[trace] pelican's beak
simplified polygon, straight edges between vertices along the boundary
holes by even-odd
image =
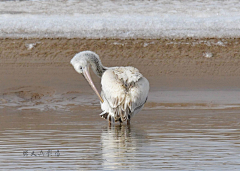
[[[89,67],[85,67],[87,68],[83,70],[83,75],[86,80],[87,80],[91,87],[97,95],[102,103],[104,102],[99,93],[98,92],[98,91],[95,86],[91,78],[89,70]]]

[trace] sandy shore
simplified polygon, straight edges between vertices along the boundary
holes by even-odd
[[[166,90],[238,90],[240,78],[239,76],[240,70],[240,39],[201,39],[167,40],[163,39],[157,40],[98,40],[76,39],[1,39],[0,52],[0,79],[1,85],[0,90],[2,103],[7,103],[10,96],[15,95],[26,100],[32,100],[52,96],[53,94],[76,93],[82,94],[87,93],[92,93],[84,79],[74,71],[69,62],[72,57],[77,53],[84,50],[88,50],[95,51],[100,57],[104,66],[133,66],[138,68],[143,75],[149,79],[151,86],[151,91]],[[94,80],[99,88],[99,79],[94,76]]]
[[[100,40],[66,39],[2,39],[0,46],[0,109],[1,116],[0,133],[0,167],[6,170],[36,170],[50,168],[54,170],[76,170],[80,168],[85,168],[89,170],[112,170],[116,169],[129,170],[138,170],[152,168],[158,170],[172,169],[177,170],[224,170],[233,170],[239,167],[239,142],[240,82],[240,39],[168,40]],[[144,76],[149,79],[151,88],[149,94],[149,99],[141,112],[131,120],[131,127],[127,127],[125,123],[121,126],[108,127],[107,121],[99,117],[101,110],[98,99],[82,76],[77,74],[69,62],[75,53],[84,50],[92,50],[99,54],[105,66],[130,65],[138,68]],[[100,89],[100,80],[93,73],[95,85]],[[51,156],[46,152],[51,151]]]

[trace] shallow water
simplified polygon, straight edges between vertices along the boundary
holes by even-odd
[[[0,167],[5,170],[39,170],[43,169],[58,170],[131,170],[148,169],[171,170],[239,170],[240,166],[240,133],[239,135],[240,110],[156,110],[146,109],[137,115],[132,120],[131,127],[115,125],[114,127],[109,128],[107,122],[97,115],[101,112],[97,109],[81,108],[80,109],[66,112],[52,111],[42,112],[35,110],[24,110],[16,111],[7,108],[1,109],[0,142]]]

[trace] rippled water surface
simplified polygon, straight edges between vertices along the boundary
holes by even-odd
[[[131,124],[131,127],[115,125],[114,127],[109,128],[107,122],[98,116],[99,110],[82,108],[76,111],[62,112],[53,111],[51,112],[40,112],[33,110],[14,111],[5,108],[1,109],[0,140],[0,168],[7,170],[29,170],[33,169],[38,170],[44,169],[53,170],[132,170],[146,169],[169,170],[240,170],[240,128],[239,124],[240,120],[239,110],[154,110],[146,109],[134,117]]]

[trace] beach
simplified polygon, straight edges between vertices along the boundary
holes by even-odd
[[[240,89],[239,85],[240,61],[239,2],[235,0],[225,1],[207,1],[203,0],[173,1],[164,0],[152,1],[74,1],[70,0],[62,1],[0,1],[0,145],[0,169],[9,170],[152,170],[239,170],[240,118]],[[107,67],[122,66],[132,66],[137,68],[143,76],[147,78],[150,84],[150,89],[147,101],[142,110],[131,119],[131,125],[117,123],[109,127],[107,121],[98,116],[102,111],[98,98],[82,75],[77,73],[69,62],[75,54],[87,50],[93,51],[99,55],[103,65]],[[96,88],[101,92],[101,80],[90,70]]]
[[[143,169],[151,167],[153,169],[171,169],[184,170],[205,168],[211,170],[222,168],[233,169],[238,165],[238,150],[239,136],[237,132],[240,128],[238,115],[240,110],[239,77],[240,48],[239,39],[160,39],[156,40],[134,39],[123,40],[119,39],[60,39],[1,39],[0,89],[1,133],[1,167],[7,169],[39,169],[48,168],[64,170],[87,169],[96,170],[115,169]],[[107,122],[99,116],[101,112],[99,101],[94,93],[83,77],[75,72],[69,62],[74,55],[82,50],[90,50],[98,53],[104,66],[135,66],[150,81],[150,90],[148,100],[143,110],[132,119],[130,128],[125,125],[121,126],[117,124],[109,129]],[[91,73],[96,87],[100,90],[100,79]]]
[[[79,51],[90,50],[96,52],[100,57],[104,66],[132,66],[136,67],[147,77],[157,76],[159,80],[163,77],[238,77],[239,73],[239,48],[240,44],[239,39],[180,39],[175,40],[169,39],[150,40],[142,39],[131,39],[127,40],[113,39],[68,39],[60,38],[58,39],[1,39],[1,76],[4,77],[14,76],[19,77],[23,76],[22,72],[30,78],[32,74],[37,77],[36,80],[32,80],[32,84],[36,83],[40,78],[44,79],[44,74],[50,75],[59,73],[62,77],[72,75],[73,80],[66,82],[73,82],[77,76],[71,68],[69,60]],[[40,72],[36,76],[32,72]],[[0,88],[8,88],[9,84]]]
[[[239,79],[240,46],[239,39],[160,39],[156,40],[136,39],[121,40],[117,39],[60,39],[1,39],[1,44],[0,48],[1,54],[1,67],[0,71],[1,89],[1,106],[6,105],[9,97],[13,95],[27,100],[39,100],[43,97],[53,98],[56,95],[62,95],[68,93],[81,93],[84,86],[84,93],[94,94],[82,76],[76,73],[70,64],[70,59],[77,53],[81,51],[88,50],[96,52],[101,58],[103,65],[110,67],[113,66],[135,66],[150,81],[151,91],[172,90],[234,90],[239,90]],[[96,77],[94,73],[92,74],[94,81],[100,91],[100,79]],[[163,99],[158,103],[164,103]]]

